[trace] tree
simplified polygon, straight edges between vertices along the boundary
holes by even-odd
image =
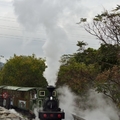
[[[81,18],[81,21],[84,25],[85,30],[92,35],[97,37],[102,43],[100,48],[98,50],[98,57],[97,55],[98,64],[100,68],[100,72],[97,76],[95,80],[95,86],[97,91],[100,92],[104,93],[104,94],[112,99],[120,109],[120,91],[119,93],[120,85],[120,63],[120,24],[120,5],[116,5],[118,6],[113,10],[109,11],[106,10],[100,14],[99,14],[93,18],[92,22],[90,23],[87,22],[87,18],[84,22]]]
[[[78,52],[73,54],[74,55],[63,55],[61,59],[61,62],[62,64],[59,70],[58,76],[58,80],[56,84],[58,86],[64,85],[64,84],[69,86],[74,92],[78,94],[82,94],[86,92],[89,88],[93,87],[93,85],[95,78],[97,75],[99,68],[97,62],[97,50],[93,49],[94,48],[89,48],[85,49],[85,46],[88,44],[83,42],[79,41],[78,40],[77,46],[81,49],[78,49]]]
[[[95,75],[96,71],[94,67],[94,65],[90,64],[92,65],[85,65],[84,63],[80,63],[76,62],[75,58],[73,57],[71,57],[67,63],[62,65],[61,65],[58,75],[58,79],[56,85],[58,86],[67,85],[76,93],[80,95],[82,95],[90,88],[91,88],[92,85],[95,78]]]
[[[92,48],[86,48],[88,49],[84,49],[82,52],[78,52],[74,54],[74,56],[76,60],[76,62],[81,63],[85,63],[86,65],[90,64],[94,64],[97,63],[97,59],[98,53],[97,55],[97,50],[96,50]]]
[[[116,7],[117,8],[111,11],[108,11],[106,10],[100,14],[99,14],[93,18],[92,23],[88,23],[86,19],[86,21],[82,21],[80,22],[84,23],[84,27],[86,31],[92,35],[97,37],[102,43],[107,45],[108,44],[115,44],[120,45],[120,11],[119,13],[120,8],[119,5]]]
[[[84,50],[86,45],[88,44],[82,41],[78,41],[77,46],[80,48],[78,50],[79,52]]]
[[[3,85],[3,84],[6,85],[24,86],[38,86],[43,87],[47,85],[47,83],[44,77],[43,78],[43,73],[46,67],[44,62],[46,61],[41,58],[36,58],[35,55],[29,56],[22,56],[22,55],[20,56],[14,55],[14,57],[11,57],[4,66],[2,70],[1,71],[1,76],[2,78],[0,83]]]
[[[120,47],[116,45],[108,44],[109,45],[103,44],[101,44],[100,48],[98,50],[97,60],[100,67],[101,72],[105,70],[107,70],[111,68],[115,65],[118,65],[119,67],[120,62],[120,58],[119,51]]]
[[[120,67],[118,66],[114,66],[112,69],[106,70],[103,72],[99,74],[98,75],[96,78],[95,82],[96,88],[97,91],[100,92],[104,93],[104,94],[113,100],[113,101],[117,106],[118,107],[120,108]]]

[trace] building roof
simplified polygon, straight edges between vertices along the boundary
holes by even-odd
[[[3,89],[14,90],[16,90],[20,88],[21,87],[13,86],[4,86]]]
[[[18,91],[28,91],[36,89],[35,87],[20,87],[20,88],[16,90]]]

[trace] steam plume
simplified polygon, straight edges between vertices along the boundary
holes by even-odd
[[[103,95],[103,94],[95,92],[96,91],[92,90],[89,91],[87,100],[85,100],[83,101],[80,97],[76,96],[73,92],[71,92],[70,88],[66,87],[68,86],[64,86],[60,88],[59,87],[58,91],[60,94],[59,98],[60,100],[60,106],[64,111],[65,109],[66,116],[66,120],[68,120],[72,119],[71,113],[73,113],[80,117],[85,119],[86,120],[119,120],[119,112],[117,108],[115,106],[110,99],[106,98],[107,97]],[[75,101],[77,100],[78,102]]]
[[[56,81],[56,75],[60,65],[59,61],[62,54],[63,55],[65,53],[65,49],[66,49],[69,43],[68,41],[68,37],[64,27],[63,26],[64,22],[68,21],[67,24],[69,21],[69,16],[71,16],[78,10],[76,7],[78,0],[74,0],[74,2],[67,0],[25,0],[14,0],[14,4],[15,12],[18,18],[18,21],[24,26],[27,31],[37,31],[39,27],[43,26],[47,36],[46,41],[43,47],[44,57],[45,55],[46,60],[47,68],[45,71],[44,75],[48,81],[48,84],[54,85]]]

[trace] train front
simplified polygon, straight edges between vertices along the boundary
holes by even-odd
[[[53,96],[53,92],[55,89],[55,87],[53,86],[48,86],[47,88],[49,92],[49,96],[46,97],[43,101],[43,107],[42,105],[43,108],[44,109],[39,112],[39,116],[40,120],[60,120],[65,118],[65,113],[62,111],[61,110],[59,107],[59,100],[55,97]]]

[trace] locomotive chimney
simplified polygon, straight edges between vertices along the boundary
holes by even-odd
[[[50,94],[51,97],[52,95],[52,94],[55,89],[55,87],[51,85],[49,86],[47,86],[47,88]]]

